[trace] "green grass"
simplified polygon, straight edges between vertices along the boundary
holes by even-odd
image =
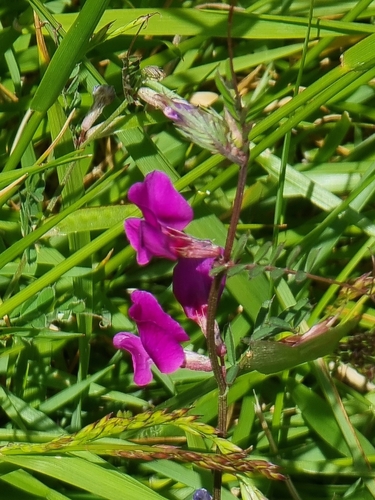
[[[134,8],[126,1],[86,0],[80,11],[75,2],[8,1],[0,7],[0,301],[1,335],[0,366],[0,487],[4,498],[92,499],[105,498],[191,500],[194,490],[203,487],[212,492],[212,475],[198,462],[220,461],[213,446],[254,448],[249,460],[266,460],[278,465],[288,481],[273,480],[263,474],[239,473],[235,466],[223,474],[222,500],[255,498],[255,486],[269,499],[375,499],[375,445],[373,433],[374,324],[375,308],[371,299],[372,277],[355,282],[360,276],[372,272],[375,237],[374,210],[375,1],[270,0],[244,1],[232,19],[233,64],[247,111],[246,121],[252,123],[249,167],[237,236],[248,235],[238,263],[230,271],[217,316],[221,328],[233,341],[233,357],[242,367],[229,388],[228,437],[222,444],[216,437],[218,389],[213,375],[181,369],[169,376],[154,371],[154,381],[144,389],[134,385],[131,359],[112,348],[112,337],[116,332],[136,330],[128,315],[130,289],[150,290],[173,318],[189,333],[194,350],[206,351],[206,343],[198,327],[185,317],[171,290],[172,262],[155,259],[146,267],[138,267],[123,230],[123,220],[140,212],[126,201],[129,187],[155,169],[166,172],[194,209],[195,217],[186,232],[224,246],[237,184],[238,166],[183,139],[160,111],[123,104],[120,56],[129,48],[143,16],[153,14],[141,30],[131,50],[141,57],[141,66],[163,66],[168,76],[160,83],[188,100],[195,91],[217,91],[216,110],[221,114],[224,100],[217,88],[217,72],[228,78],[228,10],[196,7],[196,2],[140,2]],[[91,141],[78,150],[75,145],[76,130],[91,106],[93,88],[99,84],[113,85],[118,97],[102,114],[105,120],[121,106],[120,120],[113,125],[110,136]],[[337,315],[335,327],[297,346],[276,342],[288,334],[301,334],[328,317]],[[340,375],[347,366],[362,375],[363,387]],[[182,446],[181,453],[160,449],[160,444]],[[119,421],[103,419],[95,428],[94,422],[119,411]],[[188,462],[177,456],[186,450],[196,453]],[[181,421],[169,413],[188,408]],[[70,125],[63,129],[72,108],[77,109]],[[356,292],[338,283],[357,284]],[[33,10],[44,24],[34,25]]]

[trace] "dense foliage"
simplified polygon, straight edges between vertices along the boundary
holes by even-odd
[[[4,498],[197,500],[220,499],[375,499],[374,385],[373,281],[375,168],[374,163],[375,1],[244,0],[231,11],[228,4],[145,0],[134,6],[123,0],[49,1],[31,0],[2,3],[0,7],[0,316],[1,320],[0,385],[1,492]]]

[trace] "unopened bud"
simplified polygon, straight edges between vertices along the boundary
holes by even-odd
[[[98,85],[94,87],[92,95],[93,95],[94,101],[92,106],[82,122],[81,127],[82,132],[85,132],[91,128],[103,111],[105,107],[112,103],[116,95],[115,91],[113,86],[105,85]]]
[[[197,371],[212,372],[212,367],[210,359],[206,356],[197,353],[192,351],[184,350],[185,361],[182,367]]]
[[[195,106],[187,101],[178,97],[171,97],[168,95],[160,93],[145,87],[141,87],[138,92],[138,96],[147,103],[161,110],[165,116],[173,121],[184,137],[205,149],[213,153],[217,153],[224,156],[234,163],[241,164],[246,160],[246,154],[241,150],[242,144],[242,138],[241,133],[233,119],[229,121],[217,113],[212,109],[205,109]]]
[[[306,332],[302,335],[295,335],[287,337],[282,340],[283,343],[294,346],[300,345],[309,341],[316,337],[320,336],[327,332],[329,328],[333,326],[337,319],[337,315],[336,315],[320,322],[312,327]]]

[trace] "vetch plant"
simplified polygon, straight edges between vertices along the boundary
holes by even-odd
[[[321,323],[304,336],[293,339],[293,346],[284,341],[278,342],[260,339],[250,339],[248,350],[237,361],[234,347],[228,335],[228,359],[226,360],[227,347],[222,340],[216,314],[227,276],[233,276],[237,273],[249,271],[249,279],[252,264],[237,265],[241,252],[233,251],[246,183],[247,167],[250,159],[249,144],[250,125],[246,121],[247,111],[243,105],[234,76],[230,85],[221,80],[224,102],[229,105],[220,116],[216,111],[195,106],[157,84],[152,89],[143,87],[138,90],[138,97],[161,111],[176,127],[186,139],[215,154],[220,154],[239,167],[238,178],[225,245],[223,249],[206,240],[197,240],[183,233],[193,218],[192,210],[181,194],[176,191],[167,175],[157,171],[147,174],[144,181],[129,188],[128,199],[142,210],[143,218],[130,218],[125,221],[125,232],[132,246],[137,251],[137,262],[141,265],[148,264],[153,257],[165,258],[177,262],[173,272],[173,292],[183,308],[186,316],[197,323],[206,337],[210,363],[207,367],[212,370],[218,387],[218,431],[221,438],[226,438],[228,388],[234,381],[240,369],[258,370],[263,373],[273,373],[325,354],[352,325],[348,323],[345,328],[338,327],[333,329],[330,321]],[[139,354],[144,335],[141,334],[136,348],[129,346],[129,334],[116,334],[114,341],[116,346],[130,350],[135,364],[134,356],[138,353],[147,367],[153,362],[160,368],[159,361],[150,348],[144,349],[146,354]],[[212,500],[221,500],[221,471],[215,469],[212,492]],[[180,367],[188,365],[188,358],[181,359],[182,353],[178,338],[173,341],[180,356],[174,370],[164,367],[164,373],[169,373]],[[270,280],[278,279],[289,271],[285,268],[276,270]],[[257,268],[262,272],[270,270],[272,262]],[[205,490],[199,490],[203,495],[210,496]],[[144,379],[150,381],[150,372]],[[141,378],[135,375],[136,384]],[[159,342],[156,335],[153,342]],[[276,260],[279,254],[275,250]]]
[[[204,137],[204,129],[210,124],[205,111],[180,101],[163,96],[163,113],[185,130],[190,123],[189,135],[184,135],[201,146],[224,155],[239,165],[239,177],[225,247],[221,248],[208,240],[198,240],[187,235],[183,231],[193,219],[193,211],[181,194],[176,190],[168,176],[164,172],[154,171],[146,175],[144,181],[135,184],[129,189],[128,198],[141,210],[143,218],[128,218],[125,222],[125,232],[132,246],[137,251],[137,263],[146,266],[154,256],[177,261],[173,273],[173,292],[188,318],[197,323],[206,337],[209,359],[194,352],[183,350],[181,343],[187,340],[185,331],[165,313],[154,315],[153,309],[156,305],[161,310],[155,298],[146,292],[133,292],[131,301],[145,293],[152,306],[147,306],[143,324],[133,310],[134,304],[129,310],[129,315],[137,324],[140,333],[139,337],[125,331],[114,336],[114,346],[131,352],[134,368],[134,382],[139,385],[145,385],[152,380],[151,366],[153,362],[163,373],[170,373],[182,367],[200,370],[212,370],[218,386],[218,431],[220,436],[225,438],[226,434],[228,388],[234,381],[240,369],[257,370],[264,373],[272,373],[324,354],[331,349],[353,323],[347,323],[345,328],[339,327],[331,329],[331,322],[319,324],[304,337],[293,339],[294,345],[289,345],[287,341],[277,342],[260,339],[250,340],[249,349],[236,361],[231,345],[231,361],[225,360],[227,348],[221,336],[216,314],[228,273],[233,276],[238,272],[248,271],[250,276],[253,264],[237,265],[238,253],[232,254],[245,184],[249,150],[247,139],[248,127],[243,123],[241,139],[236,140],[236,135],[228,133],[228,127],[222,120],[216,120],[207,134],[208,142],[204,147],[200,137]],[[213,500],[221,499],[221,469],[214,470]],[[222,148],[216,146],[210,135],[215,127],[221,127]],[[243,113],[239,112],[237,117],[232,117],[231,123],[240,123]],[[282,274],[288,274],[288,269],[275,269]],[[262,264],[260,270],[272,269]],[[238,96],[237,108],[241,110],[240,100]],[[161,346],[165,346],[162,352],[165,359],[161,357]]]
[[[236,85],[234,115],[226,111],[226,120],[216,113],[202,110],[181,99],[174,99],[142,87],[138,93],[139,97],[160,108],[167,117],[172,119],[183,135],[202,147],[225,156],[231,161],[238,164],[240,168],[231,221],[224,250],[208,241],[197,240],[187,236],[182,232],[193,218],[192,210],[185,200],[174,188],[168,177],[159,171],[147,175],[143,183],[137,183],[129,189],[128,198],[141,209],[144,219],[134,218],[125,220],[125,231],[132,246],[136,251],[138,264],[145,265],[155,256],[175,260],[181,259],[177,265],[174,274],[174,291],[187,316],[197,322],[206,336],[211,368],[217,382],[219,391],[218,406],[218,427],[220,435],[226,437],[227,403],[227,384],[225,376],[224,359],[226,348],[222,340],[216,318],[216,312],[225,281],[225,265],[230,262],[246,179],[247,166],[249,158],[248,127],[245,123],[241,100]],[[217,500],[221,499],[221,471],[215,471],[214,476],[213,499]],[[210,273],[219,256],[224,268],[211,277]],[[151,360],[143,354],[141,358],[144,367],[149,366]],[[134,364],[136,352],[132,344]],[[141,380],[150,380],[149,373]]]
[[[375,76],[371,0],[326,3],[313,13],[314,2],[252,2],[251,8],[229,8],[229,14],[213,5],[200,10],[186,2],[171,10],[161,2],[142,2],[142,9],[106,10],[107,0],[90,0],[74,20],[78,6],[56,12],[39,0],[29,0],[27,13],[24,1],[11,3],[12,16],[5,16],[1,97],[3,126],[1,130],[0,299],[2,338],[2,459],[9,474],[1,476],[3,497],[38,496],[49,487],[49,496],[85,494],[109,498],[160,500],[178,496],[194,500],[219,500],[234,495],[246,500],[265,498],[252,484],[255,473],[264,477],[254,483],[273,497],[308,498],[313,484],[316,498],[375,498],[375,483],[369,470],[375,455],[371,430],[372,400],[371,385],[355,386],[342,365],[347,361],[373,378],[374,279],[367,273],[374,250],[375,228],[371,214],[375,180],[372,158],[374,138],[373,84]],[[216,90],[214,109],[192,105],[192,92]],[[71,128],[69,112],[79,101],[87,112],[80,130]],[[140,200],[123,202],[132,179],[142,180]],[[164,184],[177,182],[169,209],[158,197]],[[138,218],[131,237],[135,252],[124,238],[124,220]],[[168,75],[164,85],[154,81],[163,75],[154,67],[142,68],[150,62],[164,64]],[[226,24],[237,38],[225,48]],[[233,81],[224,82],[214,69],[225,72]],[[134,40],[147,27],[147,41]],[[212,370],[207,374],[189,372],[186,368]],[[316,360],[330,352],[329,373],[325,360]],[[126,51],[123,71],[117,56]],[[318,271],[322,274],[319,288],[314,285]],[[112,338],[120,351],[113,356]],[[137,33],[130,44],[129,29]],[[283,468],[268,463],[269,456]],[[159,9],[159,19],[149,19]],[[122,75],[125,97],[120,93]],[[248,138],[252,141],[250,163]]]

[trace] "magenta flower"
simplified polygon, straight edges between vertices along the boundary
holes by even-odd
[[[128,197],[130,201],[139,207],[143,214],[144,219],[130,218],[125,221],[125,231],[130,243],[137,253],[137,262],[141,265],[147,264],[153,256],[175,260],[181,256],[187,257],[194,256],[206,257],[219,255],[220,249],[207,240],[199,240],[186,235],[181,231],[193,220],[193,212],[190,206],[183,197],[174,187],[170,179],[164,172],[154,171],[146,175],[144,182],[135,183],[129,190]]]
[[[132,218],[125,220],[125,231],[132,246],[137,252],[137,260],[140,265],[147,264],[153,256],[164,257],[172,260],[176,260],[176,253],[169,241],[169,236],[162,230],[169,227],[179,231],[185,228],[193,218],[193,211],[181,194],[176,191],[168,176],[161,171],[154,171],[146,176],[144,182],[135,183],[129,190],[128,195],[129,200],[139,207],[145,219]]]
[[[182,306],[187,317],[193,320],[198,324],[205,336],[207,331],[207,320],[208,298],[213,278],[210,274],[215,258],[194,258],[190,259],[182,258],[178,262],[174,269],[173,276],[173,291],[176,298]],[[225,354],[226,350],[225,346],[221,338],[218,324],[215,321],[215,341],[218,355],[221,356]],[[222,291],[225,283],[223,280],[222,287]]]
[[[131,333],[123,332],[116,334],[113,339],[113,343],[116,348],[129,351],[132,357],[135,383],[140,386],[148,384],[152,379],[151,365],[154,363],[162,373],[172,373],[185,363],[185,357],[181,342],[189,340],[188,335],[177,322],[165,313],[153,295],[144,291],[134,291],[131,295],[132,305],[129,309],[129,316],[136,322],[139,333],[139,337]]]

